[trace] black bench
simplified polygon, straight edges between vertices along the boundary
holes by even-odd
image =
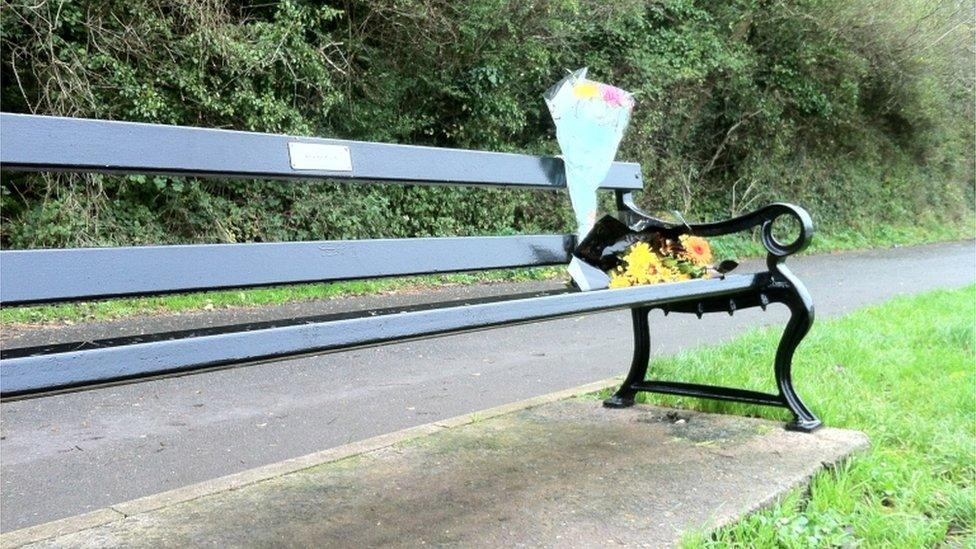
[[[666,234],[690,233],[708,237],[759,228],[768,256],[768,271],[714,279],[585,292],[564,290],[335,315],[4,350],[0,355],[0,393],[3,397],[22,396],[309,353],[425,337],[615,309],[631,309],[636,349],[629,375],[607,407],[632,406],[636,392],[645,391],[786,407],[796,416],[789,428],[810,432],[821,424],[796,395],[790,376],[793,353],[813,322],[813,302],[802,284],[783,264],[786,257],[806,247],[814,229],[806,211],[788,204],[773,204],[747,215],[721,222],[675,226],[642,213],[633,203],[632,192],[643,188],[639,165],[615,163],[601,188],[614,192],[620,215],[629,224],[655,228]],[[208,177],[467,185],[559,190],[565,186],[561,161],[555,158],[144,124],[0,113],[0,167],[9,171],[56,171]],[[7,306],[206,290],[533,266],[567,264],[576,241],[572,235],[552,235],[395,239],[0,251],[0,305]],[[785,303],[792,313],[773,361],[778,394],[674,382],[645,380],[649,354],[648,312],[653,308],[699,315]],[[782,215],[794,218],[801,226],[796,241],[784,245],[773,236],[773,222]]]

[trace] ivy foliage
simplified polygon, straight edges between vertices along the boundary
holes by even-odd
[[[539,94],[569,70],[588,65],[592,76],[635,92],[638,105],[618,158],[642,163],[647,186],[640,200],[651,211],[680,210],[685,218],[728,217],[773,200],[793,200],[811,209],[821,225],[857,227],[921,217],[954,223],[971,215],[974,191],[972,11],[966,2],[927,0],[617,0],[469,0],[223,1],[211,0],[67,0],[43,2],[0,0],[0,91],[3,110],[555,155],[554,131]],[[4,173],[2,180],[2,243],[6,247],[296,240],[325,238],[546,232],[571,228],[567,197],[558,193],[431,187],[203,180],[165,177],[31,176]]]

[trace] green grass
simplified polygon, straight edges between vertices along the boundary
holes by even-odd
[[[561,267],[544,268],[510,269],[474,273],[295,285],[265,288],[179,294],[146,298],[127,298],[78,303],[21,307],[0,309],[0,325],[62,323],[107,320],[145,315],[170,314],[215,308],[252,307],[390,292],[421,290],[435,286],[565,278],[565,269]],[[973,237],[973,228],[934,223],[922,226],[900,227],[875,225],[835,231],[817,235],[806,253],[814,253],[939,242]],[[712,239],[716,255],[719,259],[755,257],[765,254],[761,243],[750,237],[736,235]]]
[[[795,492],[769,509],[754,514],[713,534],[693,534],[684,539],[687,547],[818,547],[851,546],[928,547],[944,544],[973,547],[976,506],[976,346],[976,285],[961,290],[943,291],[902,298],[834,320],[818,323],[797,351],[794,370],[799,393],[828,426],[863,430],[871,440],[872,450],[814,478],[808,492]],[[779,328],[752,331],[730,343],[651,361],[651,370],[658,378],[714,383],[774,391],[770,363],[780,333]],[[700,410],[787,419],[790,415],[779,409],[651,395],[645,401]]]

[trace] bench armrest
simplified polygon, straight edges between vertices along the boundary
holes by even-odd
[[[656,229],[663,233],[675,236],[682,234],[693,234],[702,237],[728,235],[759,227],[761,231],[761,240],[768,253],[771,266],[779,263],[786,257],[802,250],[808,246],[814,233],[814,227],[812,219],[806,210],[798,206],[786,203],[773,203],[741,216],[717,222],[685,224],[668,222],[649,215],[641,210],[634,201],[632,192],[617,192],[617,207],[626,218],[625,222],[639,230]],[[780,216],[792,216],[800,225],[800,233],[794,241],[789,243],[779,242],[772,233],[773,225]]]

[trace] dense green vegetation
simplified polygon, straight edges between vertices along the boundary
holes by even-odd
[[[801,395],[828,426],[862,430],[870,437],[872,449],[836,469],[816,475],[807,493],[796,492],[777,504],[713,534],[697,534],[686,539],[687,546],[748,547],[895,547],[974,546],[976,511],[976,371],[973,366],[976,359],[976,286],[902,298],[837,319],[818,323],[796,353],[794,372]],[[775,391],[770,368],[757,368],[756,356],[772,357],[779,338],[779,327],[753,331],[729,344],[695,350],[651,361],[655,377],[704,383],[717,383]],[[788,415],[777,409],[645,394],[645,401],[708,411],[743,413],[785,419]]]
[[[855,233],[947,224],[972,233],[973,173],[973,13],[969,1],[888,0],[617,0],[535,0],[517,3],[505,0],[348,0],[325,6],[312,1],[220,2],[213,0],[98,0],[51,2],[0,0],[2,101],[5,110],[538,153],[556,153],[553,131],[539,94],[568,70],[588,64],[592,76],[635,91],[639,104],[619,158],[642,162],[648,186],[640,201],[652,211],[680,210],[687,218],[712,218],[745,211],[768,200],[792,200],[809,207],[823,230]],[[570,228],[567,197],[543,193],[419,187],[288,184],[253,181],[220,182],[154,177],[28,177],[3,174],[1,242],[6,248],[129,243],[263,241],[311,238],[503,233],[563,230]]]

